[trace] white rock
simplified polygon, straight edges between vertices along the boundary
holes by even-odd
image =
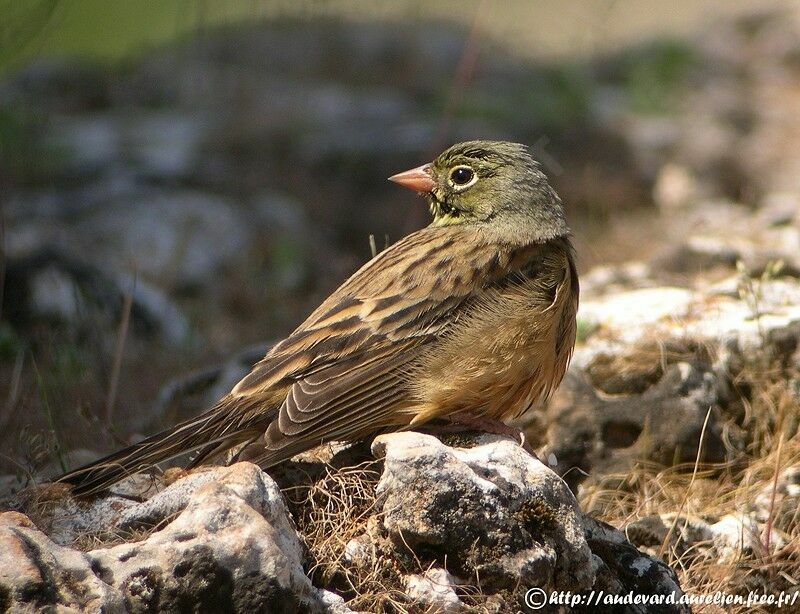
[[[746,553],[758,552],[761,548],[759,526],[752,517],[740,514],[734,515],[730,513],[708,527],[713,535],[714,546],[719,555],[720,563],[736,562]]]
[[[166,191],[154,190],[149,193],[110,203],[102,209],[84,218],[65,232],[64,243],[73,244],[79,239],[92,244],[92,258],[115,270],[129,270],[134,262],[139,273],[157,282],[172,281],[181,284],[206,284],[219,267],[238,258],[251,242],[252,234],[241,213],[231,201],[204,193],[184,190]]]
[[[55,610],[60,606],[66,612],[105,612],[109,614],[124,613],[125,609],[122,593],[95,575],[86,556],[81,552],[57,545],[34,526],[26,516],[15,512],[0,513],[0,585],[8,595],[4,606],[14,612]]]
[[[89,505],[69,499],[54,504],[48,530],[61,541],[78,538],[81,531],[101,535],[154,526],[164,526],[138,541],[81,552],[54,543],[21,514],[11,513],[0,515],[0,588],[9,588],[12,610],[43,606],[54,601],[82,611],[124,612],[129,610],[168,611],[179,609],[214,611],[233,607],[238,611],[294,611],[299,608],[314,611],[349,612],[341,601],[314,588],[302,569],[303,551],[278,487],[270,477],[251,463],[238,463],[231,466],[192,473],[141,504],[118,497],[99,498]]]
[[[65,544],[89,536],[133,539],[137,531],[154,531],[133,541],[82,552],[55,543],[20,513],[0,515],[0,595],[9,594],[12,611],[49,607],[56,603],[73,611],[169,611],[180,609],[215,611],[231,607],[239,611],[303,611],[351,614],[342,597],[313,586],[303,570],[303,550],[276,483],[251,463],[242,463],[192,472],[158,493],[146,482],[144,503],[113,495],[87,502],[72,500],[58,484],[43,492],[36,512],[41,526]],[[347,545],[342,562],[352,568],[372,568],[376,556],[408,557],[410,548],[429,571],[404,578],[413,606],[446,613],[463,608],[455,588],[458,581],[442,567],[471,583],[478,581],[490,600],[512,607],[501,595],[522,586],[539,586],[557,590],[600,590],[618,595],[629,591],[664,594],[681,593],[674,573],[659,561],[637,551],[621,533],[582,514],[571,492],[560,478],[512,440],[492,435],[479,436],[473,448],[450,448],[431,435],[407,432],[381,436],[374,441],[373,451],[384,460],[384,471],[377,489],[378,503],[366,520],[365,531]],[[131,493],[137,477],[121,488]]]
[[[591,587],[594,581],[591,569],[591,552],[585,540],[578,505],[565,483],[553,472],[521,448],[517,442],[496,436],[483,436],[476,447],[468,449],[449,448],[430,435],[408,432],[380,436],[372,443],[373,454],[384,459],[384,472],[376,490],[384,512],[384,525],[393,539],[445,551],[449,561],[479,575],[486,585],[511,586],[515,583],[578,590]],[[513,537],[524,531],[527,537]]]
[[[86,555],[104,581],[120,589],[127,600],[143,607],[163,608],[166,604],[158,599],[186,599],[194,594],[197,606],[211,609],[220,608],[232,602],[239,611],[289,610],[315,594],[310,582],[303,572],[301,547],[285,512],[277,514],[283,501],[266,498],[256,510],[231,488],[210,480],[194,492],[182,513],[164,529],[151,535],[143,541],[90,551]]]
[[[688,204],[691,200],[697,196],[698,189],[697,182],[688,169],[680,165],[668,163],[663,166],[659,172],[653,191],[654,200],[663,212],[673,214]]]
[[[598,352],[619,352],[643,339],[690,338],[723,347],[733,342],[742,352],[763,347],[766,334],[773,330],[785,327],[800,319],[800,281],[790,278],[769,279],[754,282],[753,290],[744,290],[744,296],[740,297],[740,277],[729,278],[707,289],[695,290],[672,287],[665,287],[630,290],[607,296],[582,300],[578,315],[579,319],[595,329],[588,342],[576,349],[574,364],[578,367],[586,367]]]
[[[459,598],[454,589],[456,582],[455,578],[446,570],[439,568],[431,568],[422,575],[416,574],[405,576],[407,595],[416,602],[429,607],[426,611],[432,614],[447,614],[460,611],[464,605]]]
[[[769,521],[770,512],[774,517],[792,513],[797,509],[800,502],[800,465],[792,465],[781,471],[775,484],[771,482],[765,484],[761,491],[752,500],[748,501],[748,510],[752,512],[759,523],[763,524]]]

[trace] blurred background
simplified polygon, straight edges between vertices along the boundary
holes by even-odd
[[[755,211],[797,211],[800,188],[800,22],[797,1],[678,0],[671,2],[607,0],[425,1],[227,1],[0,0],[0,305],[0,474],[26,475],[65,469],[186,416],[225,391],[268,346],[298,324],[341,281],[377,249],[428,223],[423,201],[385,181],[387,176],[429,160],[448,144],[464,139],[495,138],[529,143],[564,201],[575,232],[581,270],[634,259],[660,262],[665,275],[687,276],[713,266],[731,267],[739,257],[717,249],[711,256],[676,248],[690,226],[725,224],[719,208],[700,220],[691,214],[701,202]]]

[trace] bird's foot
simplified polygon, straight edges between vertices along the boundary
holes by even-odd
[[[525,434],[521,430],[495,419],[478,416],[465,412],[455,412],[447,416],[448,423],[436,424],[435,431],[442,433],[453,433],[471,431],[475,431],[506,436],[518,441],[522,448],[541,462],[533,449],[527,441]]]

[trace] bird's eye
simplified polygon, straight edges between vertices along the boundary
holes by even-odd
[[[470,167],[461,166],[454,169],[451,173],[450,177],[453,183],[458,186],[463,186],[470,183],[473,179],[475,175],[474,171]]]

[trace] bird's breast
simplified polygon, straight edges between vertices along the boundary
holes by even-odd
[[[566,369],[575,340],[575,315],[577,308],[577,284],[573,281],[574,269],[568,252],[556,250],[545,255],[537,262],[516,271],[504,283],[496,284],[475,300],[447,332],[421,360],[413,386],[415,394],[424,410],[414,423],[455,412],[468,411],[494,419],[502,419],[521,414],[550,393],[560,382]]]

